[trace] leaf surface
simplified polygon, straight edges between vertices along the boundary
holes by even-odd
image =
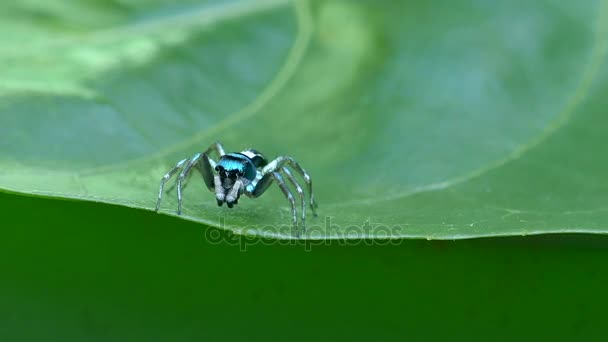
[[[217,139],[233,152],[252,146],[269,156],[292,155],[312,174],[320,217],[308,219],[307,238],[404,237],[445,239],[561,232],[608,233],[608,158],[605,141],[608,76],[605,63],[608,49],[608,1],[469,2],[317,1],[262,0],[258,1],[89,1],[50,0],[35,6],[27,2],[2,3],[0,12],[0,188],[18,193],[104,202],[153,210],[160,177],[178,161],[202,151]],[[185,193],[184,218],[245,233],[275,237],[290,237],[290,209],[278,188],[255,200],[244,199],[235,209],[219,208],[199,177],[192,177]],[[175,216],[175,192],[166,194],[161,212]]]

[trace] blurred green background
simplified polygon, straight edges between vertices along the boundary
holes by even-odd
[[[243,253],[236,244],[209,244],[205,239],[215,229],[147,212],[112,206],[88,203],[55,201],[2,194],[0,200],[4,220],[0,234],[0,340],[5,341],[109,341],[141,340],[148,341],[256,340],[332,341],[341,338],[363,341],[392,339],[407,340],[490,340],[494,341],[533,340],[604,340],[608,329],[606,286],[608,279],[606,271],[608,238],[602,236],[566,235],[457,241],[401,241],[399,245],[371,246],[351,241],[349,245],[311,246],[307,253],[304,246],[252,245]]]

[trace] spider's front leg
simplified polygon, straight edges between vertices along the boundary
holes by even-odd
[[[162,177],[160,184],[159,189],[155,211],[158,212],[160,208],[161,203],[165,185],[168,180],[173,177],[173,175],[183,168],[186,163],[189,159],[184,159],[182,160],[181,160],[171,169]]]
[[[183,195],[184,183],[194,168],[201,174],[208,189],[217,194],[218,190],[216,190],[222,187],[216,185],[220,182],[218,177],[214,176],[213,172],[216,164],[214,160],[209,157],[209,154],[214,151],[221,157],[226,153],[221,143],[215,142],[203,153],[198,153],[189,159],[184,159],[180,161],[170,170],[161,179],[155,211],[159,211],[166,182],[177,173],[180,172],[176,183],[177,185],[178,209],[177,214],[181,214],[182,201]]]
[[[210,146],[208,148],[203,154],[210,156],[211,152],[215,151],[220,158],[226,154],[222,144],[218,141],[217,141]],[[214,160],[210,158],[209,159],[212,171],[215,168],[216,164]]]
[[[220,181],[218,176],[214,176],[212,164],[216,164],[206,153],[198,153],[190,159],[180,174],[177,179],[177,187],[178,209],[177,214],[181,215],[182,204],[183,200],[183,183],[187,178],[194,167],[201,174],[208,189],[213,192],[218,192],[218,189],[222,188]]]

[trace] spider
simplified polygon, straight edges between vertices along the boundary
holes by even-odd
[[[254,149],[249,149],[236,153],[225,153],[223,146],[220,142],[215,142],[205,152],[196,154],[191,158],[181,160],[161,178],[155,212],[159,211],[166,182],[179,172],[176,183],[178,204],[177,214],[181,216],[184,183],[194,168],[201,174],[207,188],[215,194],[218,206],[222,206],[225,202],[230,209],[238,203],[240,196],[244,194],[252,198],[256,198],[262,195],[269,187],[275,181],[289,202],[291,209],[293,227],[296,234],[298,229],[296,202],[294,196],[287,186],[281,172],[295,188],[301,199],[301,222],[302,230],[305,230],[306,210],[306,200],[304,191],[289,168],[293,169],[302,176],[307,185],[309,194],[309,204],[314,216],[317,216],[316,211],[317,205],[313,196],[311,176],[290,156],[280,156],[270,162],[259,152]],[[219,157],[219,161],[215,162],[209,155],[215,151]]]

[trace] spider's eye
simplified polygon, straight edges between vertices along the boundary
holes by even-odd
[[[237,177],[237,173],[230,173],[229,176],[230,179],[235,180]]]

